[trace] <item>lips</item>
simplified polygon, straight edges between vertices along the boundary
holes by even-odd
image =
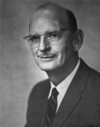
[[[47,56],[37,56],[42,60],[50,60],[56,56],[54,55],[51,55]]]
[[[51,58],[55,56],[53,56],[38,56],[41,58]]]

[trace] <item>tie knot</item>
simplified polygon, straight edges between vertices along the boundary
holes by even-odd
[[[56,88],[54,88],[53,87],[51,96],[55,97],[56,98],[59,93],[58,92]]]

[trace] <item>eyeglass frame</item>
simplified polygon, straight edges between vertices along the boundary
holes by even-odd
[[[63,32],[67,31],[76,32],[71,29],[67,29],[63,28],[63,29],[51,31],[48,31],[43,35],[34,34],[34,35],[29,34],[29,35],[23,37],[23,39],[27,40],[28,44],[32,47],[37,47],[39,45],[41,37],[43,36],[46,41],[47,42],[49,42],[47,44],[51,45],[56,44],[57,44],[57,43],[62,36]],[[58,35],[57,39],[55,40],[57,41],[52,40],[54,41],[49,41],[51,40],[46,38],[49,36],[46,36],[51,34],[52,36],[53,33]],[[34,37],[38,37],[37,40],[37,42],[36,43],[32,43],[31,39]],[[35,44],[36,44],[36,45],[35,46]]]

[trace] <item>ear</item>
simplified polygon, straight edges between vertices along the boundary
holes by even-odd
[[[75,33],[74,35],[73,44],[73,49],[74,51],[78,51],[81,47],[83,43],[83,41],[84,35],[82,30],[78,29]]]

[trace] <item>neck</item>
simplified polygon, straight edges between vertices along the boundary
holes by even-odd
[[[77,56],[77,59],[73,59],[72,61],[68,63],[64,66],[58,69],[54,69],[56,70],[46,72],[51,82],[56,86],[60,83],[72,72],[75,67],[77,63],[79,58]]]

